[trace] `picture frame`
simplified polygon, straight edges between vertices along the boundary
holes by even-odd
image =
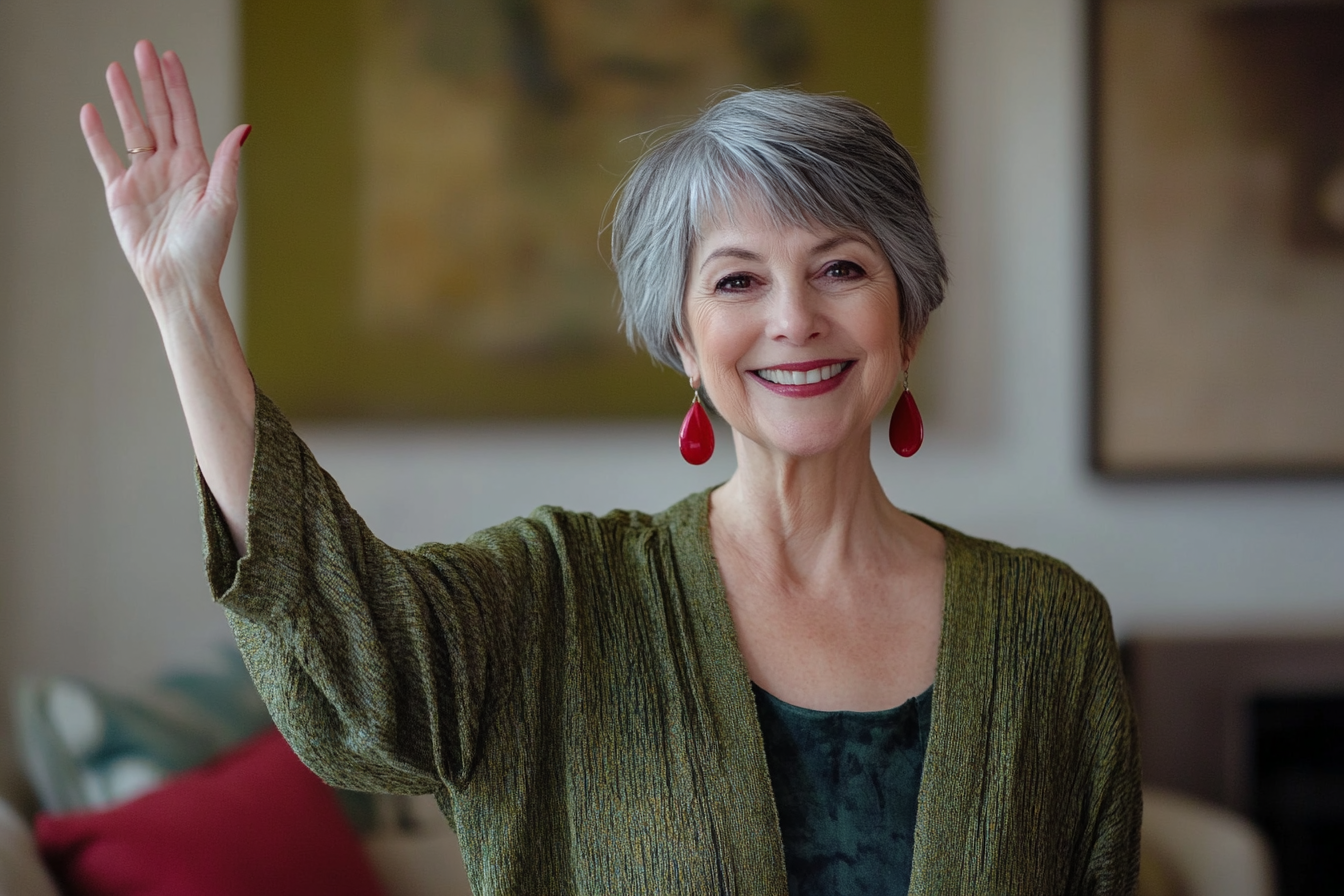
[[[604,259],[609,197],[652,134],[694,116],[720,88],[782,86],[846,93],[876,108],[921,163],[928,162],[928,13],[925,0],[766,0],[655,4],[623,0],[243,0],[243,113],[254,128],[244,168],[246,280],[245,346],[259,385],[293,417],[306,419],[409,420],[680,418],[691,398],[686,379],[630,349],[619,331],[615,279]]]
[[[1123,479],[1312,477],[1344,474],[1344,4],[1336,2],[1269,3],[1258,0],[1092,0],[1090,11],[1091,464],[1102,476]]]

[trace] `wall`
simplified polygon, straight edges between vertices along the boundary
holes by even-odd
[[[929,443],[915,459],[901,460],[877,444],[878,470],[896,503],[970,531],[1063,556],[1109,594],[1121,632],[1154,627],[1344,627],[1344,482],[1118,485],[1098,481],[1085,466],[1086,361],[1083,5],[1075,0],[942,0],[938,6],[937,203],[955,278],[951,298],[935,323]],[[128,60],[133,39],[148,34],[184,55],[193,77],[209,143],[234,120],[234,10],[230,0],[9,0],[0,7],[0,119],[8,124],[0,155],[0,662],[4,684],[19,670],[63,670],[122,685],[142,680],[168,663],[190,661],[226,633],[202,583],[189,446],[155,328],[119,253],[75,122],[78,105],[91,98],[108,110],[100,74],[106,59]],[[545,502],[601,511],[616,505],[655,509],[729,474],[727,451],[704,469],[685,468],[673,451],[674,419],[655,426],[418,428],[303,427],[315,449],[378,531],[395,544],[451,538]]]
[[[96,172],[79,133],[80,104],[94,100],[111,128],[117,127],[103,79],[104,67],[115,58],[130,66],[134,40],[149,35],[188,60],[208,146],[222,137],[235,117],[235,26],[232,0],[5,0],[0,5],[0,117],[13,137],[0,144],[0,422],[0,682],[6,695],[16,670],[63,670],[118,684],[143,679],[169,662],[188,661],[229,634],[202,581],[189,441],[155,324],[114,238]],[[0,775],[9,767],[9,705],[0,714]],[[227,276],[236,280],[236,258]]]

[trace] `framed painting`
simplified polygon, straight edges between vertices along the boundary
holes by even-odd
[[[684,380],[631,350],[618,329],[615,279],[607,264],[602,225],[611,193],[646,143],[642,135],[691,117],[723,87],[790,85],[849,94],[876,108],[921,162],[927,160],[928,26],[925,0],[267,0],[243,0],[244,116],[254,127],[245,170],[247,284],[246,345],[260,384],[296,418],[389,418],[649,417],[683,413],[689,396]]]
[[[1114,477],[1336,475],[1344,472],[1344,3],[1243,0],[1094,0],[1092,7],[1092,197],[1093,313],[1092,455],[1095,468]]]

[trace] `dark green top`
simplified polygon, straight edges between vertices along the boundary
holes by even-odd
[[[655,515],[620,510],[601,516],[547,507],[479,532],[463,543],[396,550],[373,536],[271,402],[258,393],[245,557],[239,558],[213,498],[204,490],[208,579],[277,724],[303,760],[328,781],[352,789],[434,794],[456,827],[475,896],[613,894],[780,896],[788,891],[783,846],[753,694],[710,542],[708,492],[698,493]],[[1067,566],[1044,555],[966,536],[940,525],[947,544],[944,611],[911,870],[911,894],[1129,894],[1136,880],[1141,802],[1134,726],[1106,604],[1095,589]]]
[[[919,788],[930,721],[931,688],[896,707],[879,711],[820,711],[791,705],[752,684],[780,823],[790,896],[825,894],[905,896],[909,889]]]

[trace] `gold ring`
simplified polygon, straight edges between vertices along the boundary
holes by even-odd
[[[149,145],[151,146],[142,146],[131,148],[127,150],[127,155],[134,155],[139,153],[152,152],[156,150],[155,146]]]

